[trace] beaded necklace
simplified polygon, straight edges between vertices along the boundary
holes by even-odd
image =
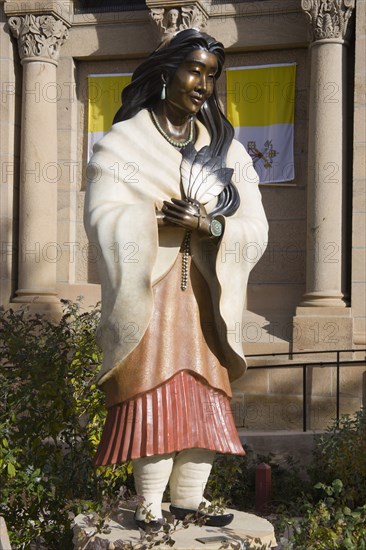
[[[174,140],[164,131],[159,122],[153,110],[150,111],[154,123],[156,127],[161,134],[169,143],[175,147],[179,148],[183,148],[193,141],[194,135],[194,121],[193,117],[190,117],[190,122],[189,135],[187,140],[180,142]]]
[[[181,149],[185,147],[194,140],[194,121],[193,117],[190,117],[190,126],[188,139],[182,142],[178,142],[174,140],[164,131],[159,122],[153,110],[150,111],[153,122],[156,127],[163,137],[172,145],[177,148]],[[190,253],[191,230],[187,230],[183,241],[182,260],[181,288],[182,292],[187,289],[188,279],[188,260]]]
[[[183,242],[182,264],[181,285],[181,290],[184,291],[187,289],[188,279],[188,258],[190,254],[190,244],[192,231],[187,229]]]

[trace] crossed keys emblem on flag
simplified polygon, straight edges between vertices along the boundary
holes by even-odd
[[[247,149],[253,161],[254,167],[258,161],[262,159],[264,168],[268,169],[272,167],[274,157],[275,157],[280,153],[274,149],[272,144],[272,140],[267,140],[264,144],[262,152],[258,149],[255,141],[247,141]]]

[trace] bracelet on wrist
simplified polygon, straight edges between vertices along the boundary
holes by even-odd
[[[223,227],[220,221],[215,218],[213,218],[210,223],[209,229],[210,231],[211,236],[215,237],[219,237],[221,236],[223,231]]]

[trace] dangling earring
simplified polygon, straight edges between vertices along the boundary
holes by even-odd
[[[161,93],[161,100],[165,100],[166,98],[166,83],[163,83],[163,87]]]

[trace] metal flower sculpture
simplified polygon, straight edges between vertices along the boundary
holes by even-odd
[[[233,172],[232,168],[223,167],[223,160],[221,156],[212,157],[212,152],[207,145],[198,151],[190,143],[183,151],[183,157],[180,169],[181,171],[181,182],[183,194],[188,201],[197,201],[204,204],[208,202],[213,198],[218,196],[229,183],[232,177]]]

